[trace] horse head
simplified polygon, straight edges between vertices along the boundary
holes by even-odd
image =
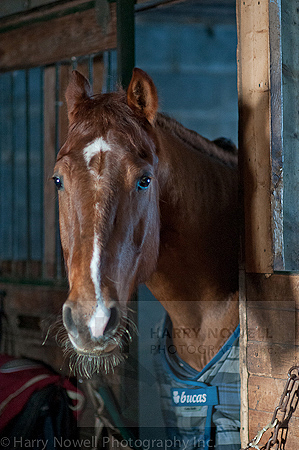
[[[112,361],[112,365],[118,362],[123,344],[128,338],[128,303],[138,284],[144,282],[155,269],[159,247],[159,197],[157,176],[158,162],[153,124],[157,110],[158,102],[156,89],[150,77],[140,69],[135,69],[127,93],[121,90],[113,93],[93,95],[88,81],[78,72],[73,72],[66,93],[69,123],[68,138],[58,154],[53,179],[58,190],[59,206],[59,221],[62,247],[69,281],[69,295],[63,307],[63,321],[70,341],[77,354],[92,358]]]

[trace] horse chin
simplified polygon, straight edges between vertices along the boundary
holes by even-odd
[[[104,344],[106,345],[93,345],[90,349],[87,347],[80,347],[74,340],[70,334],[68,334],[69,339],[74,348],[75,352],[82,355],[96,356],[100,356],[104,357],[112,352],[118,347],[118,343],[113,343],[115,342]]]
[[[115,367],[117,366],[126,359],[126,354],[123,353],[123,347],[132,340],[132,333],[137,331],[136,327],[133,322],[128,320],[125,327],[123,323],[115,332],[114,335],[107,339],[106,343],[103,344],[93,340],[89,340],[84,346],[78,345],[69,333],[63,344],[65,350],[65,354],[69,357],[69,367],[72,373],[82,378],[91,378],[93,374],[103,372],[114,372]]]
[[[65,358],[68,362],[69,368],[71,373],[82,378],[91,378],[96,373],[107,372],[113,372],[116,366],[123,362],[127,356],[124,350],[126,345],[132,341],[133,335],[137,334],[137,328],[133,320],[127,316],[123,315],[117,329],[107,341],[105,346],[101,345],[94,339],[87,339],[87,344],[78,345],[67,331],[65,327],[61,316],[57,318],[53,324],[45,324],[45,331],[46,335],[44,343],[50,336],[54,337],[58,345],[62,347]]]
[[[79,348],[73,341],[70,335],[64,345],[65,349],[65,353],[69,358],[69,367],[71,372],[76,376],[83,378],[91,378],[95,373],[106,372],[104,373],[114,372],[115,367],[125,360],[125,355],[122,354],[121,348],[122,344],[108,344],[104,349],[95,347],[91,350]]]

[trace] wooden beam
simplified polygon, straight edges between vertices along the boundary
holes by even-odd
[[[0,33],[15,29],[39,22],[45,22],[57,17],[60,17],[89,9],[94,8],[95,4],[95,0],[55,0],[51,3],[47,2],[47,4],[41,4],[33,6],[32,1],[29,7],[25,5],[22,10],[22,5],[19,5],[19,10],[16,6],[15,12],[10,14],[3,14],[0,19]],[[7,0],[9,1],[11,4],[11,0]],[[2,0],[1,5],[4,1]]]
[[[244,1],[238,1],[238,83],[239,105],[239,130],[240,176],[244,200],[244,232],[245,268],[246,272],[263,273],[273,273],[273,254],[271,196],[272,168],[271,164],[270,135],[270,69],[269,46],[269,13],[267,1],[248,0]]]
[[[115,4],[110,4],[110,19],[107,28],[106,35],[98,24],[95,9],[90,9],[61,17],[57,17],[45,22],[36,22],[1,34],[0,47],[0,72],[9,71],[22,68],[26,68],[54,63],[62,60],[66,60],[76,55],[76,57],[106,50],[116,48],[116,11]]]
[[[60,0],[39,0],[21,1],[1,0],[0,5],[0,18],[6,18],[10,16],[14,16],[26,13],[34,8],[39,8],[44,6],[51,7]]]

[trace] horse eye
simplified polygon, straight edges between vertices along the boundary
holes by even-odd
[[[151,180],[151,178],[147,175],[143,175],[137,182],[137,190],[144,190],[148,188],[150,184]]]
[[[63,186],[61,178],[57,176],[53,176],[53,178],[55,185],[56,186],[59,191]]]

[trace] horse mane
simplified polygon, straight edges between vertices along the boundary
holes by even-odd
[[[159,127],[172,133],[182,141],[192,147],[192,148],[218,160],[226,165],[233,166],[237,166],[237,149],[231,141],[225,138],[219,138],[214,141],[211,141],[203,137],[196,132],[185,127],[180,123],[174,119],[162,113],[158,113],[155,122]]]

